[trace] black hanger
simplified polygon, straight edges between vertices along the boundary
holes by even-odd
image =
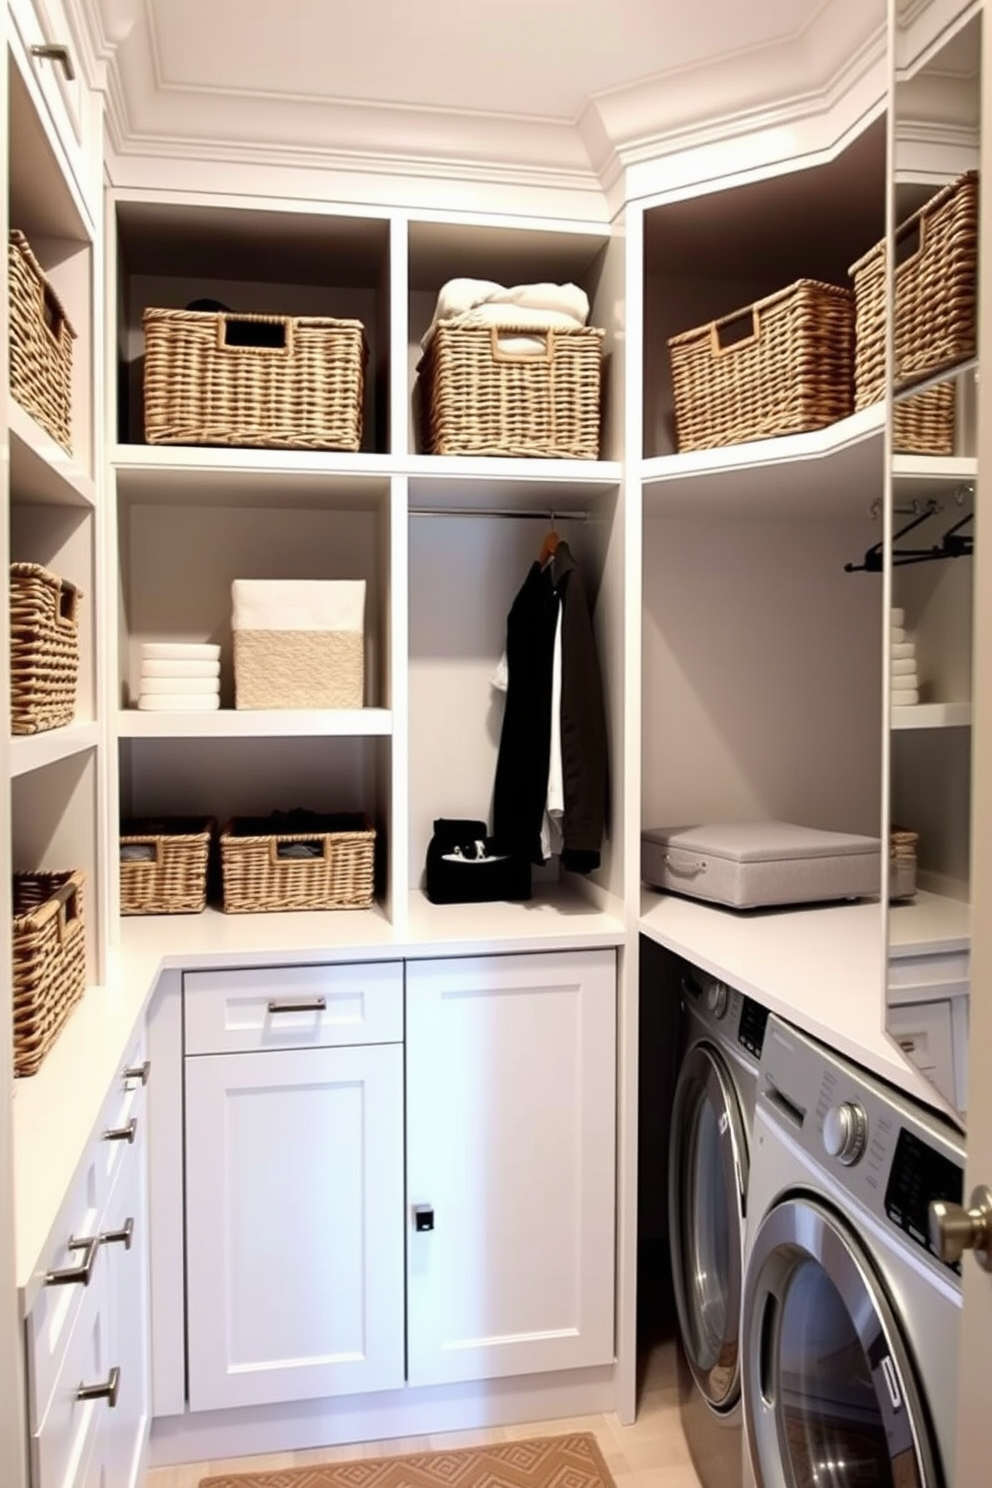
[[[897,532],[893,534],[892,565],[897,566],[911,562],[928,561],[933,555],[935,549],[907,549],[897,550],[894,545],[899,540],[933,515],[935,510],[932,506],[916,516]],[[861,563],[845,563],[844,572],[882,572],[884,567],[884,540],[880,540],[867,549]]]

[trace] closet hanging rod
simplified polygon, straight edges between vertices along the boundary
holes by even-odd
[[[438,517],[457,516],[509,519],[538,519],[552,525],[559,521],[585,522],[590,514],[583,510],[573,511],[556,508],[543,510],[502,508],[482,508],[450,506],[448,507],[412,507],[408,509],[410,516],[434,516]]]

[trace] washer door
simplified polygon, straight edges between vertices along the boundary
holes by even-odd
[[[671,1158],[669,1170],[669,1211],[674,1289],[684,1350],[692,1373],[701,1394],[715,1411],[726,1412],[735,1407],[740,1395],[740,1324],[743,1232],[747,1175],[746,1137],[733,1082],[717,1049],[702,1041],[689,1049],[681,1068],[673,1105]]]
[[[909,1359],[886,1295],[861,1245],[839,1217],[811,1196],[795,1196],[774,1207],[760,1223],[748,1261],[743,1309],[744,1405],[749,1447],[757,1481],[769,1488],[937,1488],[936,1458]]]

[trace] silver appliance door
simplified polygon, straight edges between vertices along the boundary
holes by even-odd
[[[797,1193],[774,1207],[760,1223],[748,1260],[743,1305],[743,1403],[748,1445],[757,1482],[770,1488],[939,1488],[937,1454],[917,1387],[913,1367],[883,1287],[861,1244],[838,1215],[813,1197]]]
[[[732,1078],[717,1048],[702,1041],[690,1048],[682,1064],[673,1104],[669,1186],[669,1210],[674,1290],[684,1351],[696,1385],[706,1401],[716,1412],[730,1412],[740,1397],[740,1321],[743,1237],[747,1175],[746,1135]]]

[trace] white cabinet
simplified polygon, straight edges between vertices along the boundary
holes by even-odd
[[[187,1307],[190,1410],[198,1411],[357,1393],[401,1386],[404,1372],[403,1289],[403,1130],[401,1045],[380,1045],[195,1056],[186,1060],[186,1117]]]
[[[111,1334],[115,1341],[114,1362],[119,1371],[117,1400],[114,1410],[108,1413],[103,1431],[103,1477],[94,1479],[103,1488],[138,1488],[141,1478],[142,1459],[149,1428],[148,1243],[145,1196],[144,1152],[127,1158],[106,1211],[101,1244],[107,1269]]]
[[[615,959],[612,949],[582,952],[421,961],[407,969],[407,1282],[409,1383],[422,1385],[582,1367],[613,1359],[615,1120]]]

